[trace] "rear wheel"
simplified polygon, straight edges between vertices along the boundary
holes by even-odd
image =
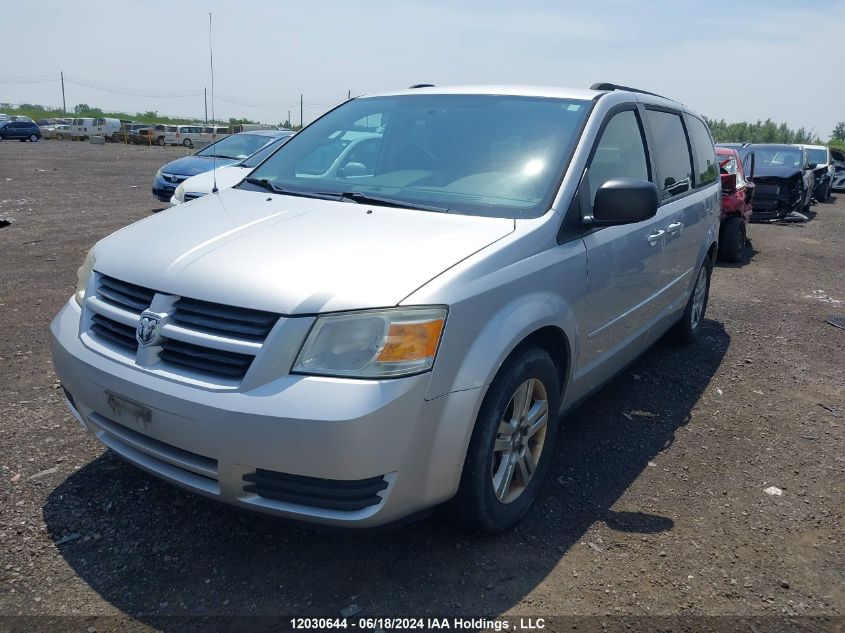
[[[719,246],[719,254],[722,259],[726,261],[735,263],[741,261],[744,251],[747,239],[745,222],[738,216],[730,216],[725,220],[721,230]]]
[[[29,137],[30,142],[37,142],[39,138],[36,134],[31,134]]]
[[[708,255],[697,273],[696,280],[683,314],[681,318],[673,328],[671,333],[678,342],[685,343],[691,343],[695,341],[704,318],[709,296],[710,279],[712,267],[711,261]]]
[[[164,146],[166,143],[165,144],[165,139],[163,136],[159,136],[157,140],[157,144],[160,146]]]
[[[490,532],[498,532],[514,526],[526,514],[536,498],[552,457],[557,433],[560,401],[560,379],[552,358],[543,350],[532,346],[521,349],[503,365],[486,394],[477,418],[466,456],[458,492],[445,508],[452,519],[470,528]]]
[[[191,139],[187,138],[183,141],[183,145],[188,148],[192,148],[193,146]]]
[[[56,140],[57,140],[61,141],[65,139],[64,138],[63,134],[59,133],[56,136]]]

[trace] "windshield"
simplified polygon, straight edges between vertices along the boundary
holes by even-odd
[[[755,159],[758,165],[801,168],[801,160],[802,154],[800,150],[779,148],[768,149],[763,147],[755,147],[753,150],[755,154]]]
[[[824,165],[828,163],[828,151],[825,149],[807,149],[809,160],[811,163],[815,163],[818,165]]]
[[[302,130],[251,174],[252,183],[243,183],[240,188],[253,189],[257,180],[294,194],[352,195],[353,199],[388,198],[395,206],[424,207],[492,217],[537,217],[548,210],[589,109],[589,101],[494,95],[453,95],[431,94],[353,99]]]
[[[237,134],[221,139],[196,153],[200,156],[216,156],[220,158],[224,158],[240,160],[249,157],[266,144],[272,140],[272,137],[263,135],[243,134]]]
[[[249,168],[253,168],[257,166],[262,162],[280,146],[293,135],[287,135],[273,140],[251,156],[241,162],[240,165]]]

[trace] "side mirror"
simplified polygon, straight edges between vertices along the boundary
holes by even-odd
[[[810,162],[807,164],[807,168],[813,170],[817,168],[818,164],[814,162]]]
[[[736,190],[737,180],[736,174],[721,174],[722,190],[728,192],[732,192]]]
[[[639,179],[631,178],[612,178],[601,185],[596,194],[593,210],[593,215],[583,219],[583,224],[603,226],[629,224],[647,220],[655,215],[659,204],[658,190],[654,183]]]

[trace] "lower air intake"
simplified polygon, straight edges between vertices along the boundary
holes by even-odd
[[[243,490],[274,500],[312,507],[345,511],[354,511],[380,504],[382,498],[378,493],[386,489],[389,483],[381,476],[358,480],[334,480],[287,474],[258,468],[254,473],[245,474],[243,478],[247,484]]]

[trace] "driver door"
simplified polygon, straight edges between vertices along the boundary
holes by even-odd
[[[646,341],[649,329],[660,311],[659,300],[665,235],[663,215],[659,209],[654,217],[638,223],[592,229],[582,238],[586,247],[588,275],[583,348],[579,358],[579,368],[590,387],[595,386],[620,369],[638,355]],[[593,152],[582,187],[587,186],[589,190],[587,203],[591,208],[598,188],[610,178],[625,177],[653,181],[653,171],[647,150],[641,117],[635,105],[631,104],[609,114]]]

